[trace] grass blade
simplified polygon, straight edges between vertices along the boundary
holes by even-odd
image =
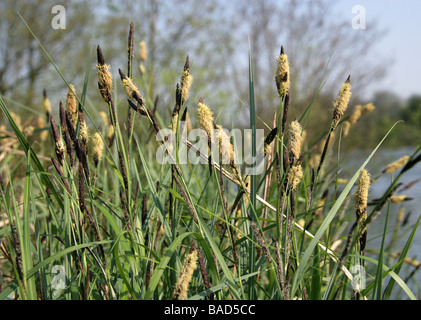
[[[177,237],[165,251],[150,280],[148,288],[144,298],[144,300],[148,300],[152,299],[154,292],[158,285],[164,272],[166,269],[169,262],[171,258],[175,252],[178,246],[184,239],[192,234],[191,232],[186,232]]]
[[[341,194],[338,198],[334,205],[329,212],[307,248],[301,260],[296,273],[294,276],[293,283],[291,291],[291,296],[294,296],[295,292],[298,288],[298,282],[302,277],[307,266],[310,257],[321,238],[338,212],[349,193],[351,189],[357,180],[361,172],[366,166],[384,141],[396,125],[396,123],[389,131],[353,176],[343,190]]]
[[[420,215],[408,239],[396,265],[393,269],[396,274],[399,274],[405,259],[409,251],[411,245],[413,241],[420,222],[421,220],[421,215]],[[396,282],[394,278],[391,278],[384,292],[383,297],[384,300],[389,300],[391,296],[392,292],[393,289]]]

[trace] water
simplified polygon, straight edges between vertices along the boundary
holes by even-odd
[[[412,186],[411,188],[401,192],[398,191],[405,185],[421,177],[421,163],[419,163],[403,175],[400,181],[404,184],[398,190],[395,194],[404,195],[414,199],[398,204],[391,204],[390,207],[387,233],[386,240],[386,246],[390,241],[400,210],[404,210],[406,216],[409,212],[411,214],[406,225],[400,228],[401,237],[390,251],[397,252],[403,248],[417,220],[421,213],[421,181]],[[406,155],[412,155],[416,147],[403,147],[401,148],[392,150],[388,149],[382,150],[378,150],[366,168],[370,173],[373,178],[382,171],[389,163],[393,162]],[[354,151],[342,155],[342,164],[343,170],[339,176],[345,178],[350,178],[367,158],[372,151]],[[382,237],[384,229],[387,210],[387,204],[379,216],[368,228],[367,249],[379,250],[381,245]],[[369,195],[369,202],[375,199],[380,198],[390,185],[393,178],[393,174],[382,174],[372,185]],[[421,260],[421,230],[418,229],[411,247],[407,256],[417,260]],[[407,284],[417,298],[420,298],[420,294],[417,290],[415,282],[409,281]],[[400,276],[404,279],[415,268],[406,266],[401,271]],[[421,268],[417,272],[418,283],[421,283]],[[377,259],[378,255],[375,253],[367,253],[367,255]],[[406,299],[406,295],[402,294],[401,298]],[[395,285],[396,290],[399,285]],[[386,265],[389,261],[385,260]],[[367,211],[370,212],[370,206]]]

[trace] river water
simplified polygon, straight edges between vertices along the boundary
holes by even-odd
[[[397,252],[403,248],[418,218],[421,214],[421,180],[410,188],[400,193],[399,190],[395,194],[404,195],[414,199],[398,204],[391,204],[390,207],[387,233],[386,240],[386,248],[390,241],[393,237],[393,233],[399,213],[404,211],[405,217],[410,213],[407,223],[399,228],[399,233],[402,237],[397,241],[396,245],[386,252],[389,254]],[[401,148],[392,150],[388,149],[378,150],[369,163],[366,168],[370,173],[373,178],[377,175],[389,164],[406,155],[412,155],[416,147],[403,147]],[[367,244],[367,255],[377,259],[378,255],[375,251],[380,249],[385,223],[388,206],[386,205],[377,219],[372,222],[368,229]],[[369,156],[372,151],[352,151],[342,155],[342,166],[343,170],[340,174],[341,177],[349,179]],[[390,185],[393,177],[392,174],[383,174],[372,184],[369,195],[369,202],[375,199],[380,198]],[[421,225],[416,234],[410,250],[407,257],[421,261]],[[400,181],[405,185],[421,177],[421,163],[419,163],[403,175]],[[421,281],[421,267],[417,272],[417,283],[413,281],[408,281],[408,285],[417,298],[421,299],[419,288]],[[399,274],[403,279],[416,268],[406,265]],[[403,293],[395,298],[406,299],[406,295]],[[391,266],[387,264],[390,260],[385,260],[386,265]],[[389,278],[386,278],[385,284],[387,284]],[[395,285],[395,290],[398,286],[399,285]],[[367,211],[370,212],[370,206]]]

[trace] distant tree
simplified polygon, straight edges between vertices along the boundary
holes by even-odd
[[[62,98],[66,93],[63,81],[50,81],[59,77],[15,12],[20,12],[63,72],[67,79],[76,85],[76,89],[80,92],[87,63],[91,64],[90,89],[97,87],[94,73],[95,53],[91,61],[87,61],[90,50],[100,44],[114,75],[118,80],[117,68],[125,69],[127,65],[127,35],[130,22],[135,23],[135,60],[134,79],[151,102],[159,94],[160,105],[170,110],[174,94],[175,85],[179,80],[186,56],[190,56],[191,71],[194,78],[191,97],[188,102],[190,113],[201,96],[215,111],[219,107],[232,108],[237,123],[243,114],[233,107],[240,105],[245,112],[248,101],[248,38],[251,45],[254,67],[256,99],[259,117],[272,124],[273,110],[279,105],[274,78],[276,61],[281,45],[285,47],[291,66],[291,87],[292,117],[294,112],[300,113],[310,103],[316,92],[331,54],[322,100],[314,105],[313,115],[320,117],[328,114],[333,100],[342,82],[351,73],[354,97],[370,83],[376,81],[385,71],[381,58],[371,59],[375,42],[382,34],[373,21],[364,33],[353,30],[350,21],[329,20],[335,2],[309,1],[246,0],[242,1],[160,0],[138,1],[96,0],[92,1],[74,0],[61,2],[66,9],[68,26],[66,30],[55,30],[51,27],[52,3],[39,0],[32,1],[4,1],[0,3],[0,37],[6,45],[0,46],[0,93],[10,96],[28,105],[34,105],[40,101],[42,90],[47,84],[50,91],[58,90],[57,94]],[[148,58],[144,65],[146,72],[143,76],[139,70],[138,44],[144,40],[148,48]],[[88,98],[100,101],[99,93]],[[229,125],[230,118],[225,116],[225,125]]]
[[[130,22],[134,23],[135,61],[134,76],[135,80],[141,79],[142,89],[147,90],[148,97],[153,100],[158,94],[160,103],[170,109],[170,102],[174,97],[175,86],[180,79],[186,57],[189,54],[191,72],[194,78],[191,97],[189,103],[196,104],[201,96],[213,105],[217,101],[221,102],[225,84],[230,81],[227,75],[226,65],[231,62],[226,58],[234,51],[230,33],[230,16],[224,12],[223,2],[190,0],[178,1],[159,0],[141,1],[130,0],[126,1],[108,0],[102,2],[102,17],[97,29],[97,40],[101,45],[107,60],[111,65],[114,71],[118,68],[126,68],[126,52],[128,27]],[[143,77],[139,71],[138,45],[139,41],[145,41],[148,53],[147,60],[143,63],[146,71]]]
[[[362,32],[352,29],[351,20],[337,18],[333,13],[335,8],[335,1],[305,1],[247,0],[239,2],[232,2],[238,14],[234,15],[237,23],[243,26],[236,31],[244,33],[240,39],[245,43],[246,36],[250,35],[251,47],[254,59],[256,96],[257,104],[262,111],[267,110],[269,114],[273,113],[273,106],[277,106],[276,88],[273,82],[273,75],[276,68],[276,58],[279,54],[280,46],[284,46],[291,65],[291,101],[300,113],[309,104],[315,95],[325,70],[325,81],[322,93],[326,94],[330,101],[334,99],[341,84],[351,74],[353,100],[362,95],[367,87],[385,75],[387,59],[379,59],[375,52],[374,45],[385,33],[377,27],[375,21],[370,21],[370,27]],[[244,89],[244,83],[240,83],[243,93],[244,98],[247,93]],[[326,111],[332,106],[322,106]]]
[[[405,122],[411,125],[417,126],[420,127],[421,125],[421,96],[419,95],[412,95],[407,101],[404,108],[402,110],[402,117]]]
[[[382,114],[393,118],[397,118],[401,115],[403,102],[401,98],[396,94],[392,92],[388,91],[379,91],[375,93],[372,101],[378,110],[380,110]]]
[[[57,79],[58,75],[53,70],[53,66],[48,60],[33,37],[17,14],[18,13],[25,19],[29,26],[63,72],[68,75],[70,81],[74,81],[77,74],[83,76],[83,70],[87,64],[80,64],[81,51],[85,50],[86,57],[86,45],[89,40],[89,36],[84,38],[82,31],[94,22],[93,17],[90,13],[93,9],[96,1],[69,0],[59,2],[66,10],[66,29],[53,29],[52,22],[54,15],[51,10],[56,3],[39,0],[32,1],[0,1],[0,94],[8,96],[21,103],[32,107],[42,101],[42,89],[47,86],[50,92],[56,90],[58,85],[63,83],[59,81],[51,81],[52,78]]]

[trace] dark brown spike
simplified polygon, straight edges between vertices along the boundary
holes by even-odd
[[[187,55],[186,60],[184,67],[184,71],[187,71],[189,68],[189,55]]]
[[[14,241],[14,246],[16,253],[16,263],[18,271],[19,276],[22,281],[23,277],[23,271],[22,254],[20,240],[18,234],[16,225],[15,220],[13,220],[11,226],[13,239]]]
[[[351,75],[349,75],[345,83],[350,83],[351,77]]]
[[[83,167],[80,161],[79,163],[79,168],[78,172],[79,180],[79,206],[80,210],[82,213],[86,211],[85,201],[84,186],[84,178]]]
[[[127,101],[128,101],[130,107],[141,114],[143,116],[147,116],[148,112],[147,114],[147,111],[145,110],[146,109],[135,104],[128,99]]]
[[[97,48],[97,56],[98,64],[103,65],[105,64],[105,60],[100,45],[98,45]]]
[[[118,69],[120,76],[121,80],[123,80],[127,79],[127,77],[121,69],[120,68]]]
[[[176,107],[175,105],[174,112],[178,107],[177,113],[178,115],[178,112],[182,103],[182,91],[180,86],[179,83],[177,83],[175,95],[176,103]],[[173,115],[174,117],[174,113],[173,111]]]
[[[82,147],[82,144],[78,138],[75,142],[75,144],[76,154],[83,167],[85,174],[87,183],[89,184],[90,177],[88,164],[87,162],[87,158],[85,150],[86,149]]]
[[[70,196],[72,194],[69,186],[66,179],[65,178],[58,162],[53,158],[51,158],[51,162],[52,162],[63,183],[66,189]]]
[[[61,166],[62,165],[63,165],[64,156],[63,152],[60,152],[60,151],[57,147],[58,144],[60,140],[61,140],[59,131],[55,121],[52,115],[50,117],[50,121],[53,137],[55,144],[55,150],[57,158]]]
[[[121,172],[123,178],[124,186],[127,193],[128,190],[128,183],[126,167],[125,165],[123,156],[121,152],[119,151],[118,153],[119,161]]]
[[[182,121],[186,121],[187,114],[188,108],[186,107],[183,112],[182,116],[180,120]]]
[[[132,75],[132,69],[134,54],[134,41],[133,36],[134,32],[133,23],[130,23],[130,26],[128,40],[128,76],[131,77]]]
[[[285,96],[283,112],[282,125],[282,135],[285,131],[285,129],[287,121],[288,116],[289,102],[289,94],[288,92]]]
[[[132,231],[132,225],[131,227],[130,217],[127,208],[127,204],[124,196],[122,192],[120,192],[120,199],[123,212],[124,218],[126,224],[126,228],[130,231]]]
[[[271,130],[269,134],[266,137],[264,142],[266,146],[267,145],[271,144],[275,137],[276,137],[278,129],[277,128],[276,126],[275,128]]]
[[[67,127],[67,131],[69,134],[72,141],[75,142],[77,138],[76,133],[75,127],[74,129],[69,113],[66,110],[65,115],[66,123]]]
[[[50,117],[50,121],[53,137],[53,138],[56,143],[60,140],[60,136],[59,131],[53,116]]]
[[[74,151],[73,144],[72,142],[68,131],[65,131],[63,135],[64,136],[64,140],[66,145],[67,152],[69,157],[71,166],[75,165],[74,164]]]
[[[63,132],[65,132],[67,129],[66,119],[64,106],[63,105],[61,101],[60,100],[59,107],[59,111],[60,123],[62,131]]]
[[[285,54],[284,48],[282,44],[280,52],[281,55]]]
[[[147,193],[144,193],[142,201],[142,226],[144,225],[146,220],[147,214]]]

